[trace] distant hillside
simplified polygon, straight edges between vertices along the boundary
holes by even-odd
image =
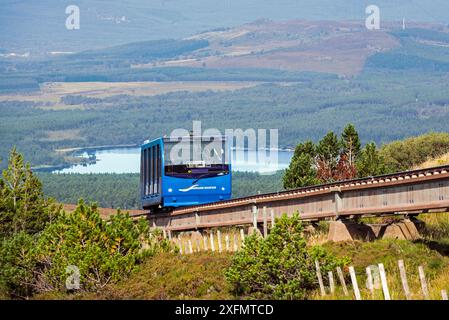
[[[19,90],[36,90],[43,82],[83,82],[92,81],[115,82],[140,81],[277,81],[303,81],[305,73],[353,77],[367,71],[398,71],[413,70],[433,72],[445,72],[449,70],[449,28],[443,24],[408,23],[410,29],[402,30],[398,23],[385,23],[381,31],[368,31],[362,22],[319,22],[295,20],[278,22],[261,20],[235,27],[200,33],[181,40],[170,39],[133,42],[121,45],[46,58],[42,60],[0,59],[0,92],[15,92]]]
[[[177,0],[129,0],[125,2],[106,0],[79,0],[72,2],[53,0],[30,1],[26,0],[2,0],[0,16],[0,47],[12,51],[37,53],[56,52],[77,52],[132,42],[170,38],[180,39],[202,31],[239,25],[262,18],[277,20],[355,20],[363,22],[366,16],[365,9],[373,1],[363,0],[281,0],[277,1],[243,0],[236,1],[222,0],[197,0],[193,1]],[[381,16],[384,21],[399,21],[404,17],[409,21],[443,22],[447,24],[449,20],[449,3],[445,0],[378,0],[374,3],[381,8]],[[69,31],[65,29],[65,7],[70,4],[77,4],[81,12],[81,29],[77,31]]]
[[[378,53],[369,58],[366,64],[366,68],[371,68],[387,70],[422,70],[438,72],[447,72],[449,69],[449,33],[447,28],[439,28],[435,29],[423,28],[413,28],[405,30],[396,30],[392,32],[392,35],[399,40],[401,45],[391,51]]]
[[[127,60],[136,62],[141,61],[150,61],[156,59],[166,59],[176,57],[208,46],[209,42],[206,40],[176,40],[170,39],[168,40],[158,40],[130,43],[123,45],[111,47],[104,49],[85,51],[70,56],[66,59],[89,59],[120,60],[120,61]]]

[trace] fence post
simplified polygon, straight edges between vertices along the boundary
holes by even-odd
[[[178,234],[178,244],[180,251],[181,256],[183,253],[183,251],[181,238]]]
[[[238,250],[238,237],[236,233],[234,233],[233,240],[234,241],[233,246],[234,252],[237,252]]]
[[[220,254],[222,251],[222,247],[221,234],[220,230],[217,230],[217,234],[218,248]]]
[[[212,252],[215,252],[215,247],[213,233],[211,233],[210,236],[210,240],[211,248]]]
[[[381,262],[379,265],[378,263],[379,270],[382,286],[383,291],[385,300],[391,300],[391,299],[388,287],[386,275],[385,271],[384,266]]]
[[[372,298],[374,298],[374,290],[373,279],[372,275],[371,268],[369,265],[367,268],[366,266],[367,282],[367,287],[369,290],[371,294]]]
[[[266,238],[268,233],[267,215],[267,208],[265,205],[263,208],[263,234],[264,238]]]
[[[320,288],[321,294],[321,296],[325,296],[325,290],[324,286],[321,272],[320,267],[318,260],[315,260],[315,262],[316,272]]]
[[[196,240],[197,252],[201,252],[200,241],[199,237],[198,239],[197,237]]]
[[[429,298],[429,293],[427,284],[423,267],[421,266],[418,267],[419,276],[421,284],[423,294],[425,299],[428,300]]]
[[[275,224],[274,209],[272,209],[270,210],[271,218],[271,228],[273,228]]]
[[[171,242],[172,238],[171,230],[168,230],[168,238]]]
[[[333,294],[335,293],[335,285],[334,281],[333,272],[331,271],[329,271],[328,274],[330,290],[330,293]]]
[[[358,285],[356,276],[355,271],[353,266],[350,266],[349,269],[351,280],[355,296],[356,300],[361,300],[361,297]]]
[[[257,214],[258,216],[258,211],[257,206],[254,205],[252,209],[253,213],[253,225],[254,229],[257,229],[257,221],[258,219]]]
[[[242,248],[244,245],[245,236],[244,231],[243,229],[240,229],[241,245]]]
[[[411,298],[410,292],[407,279],[406,272],[403,260],[398,260],[398,265],[399,267],[401,280],[404,292],[405,295],[407,300],[410,300]]]
[[[228,235],[226,233],[225,240],[226,250],[227,252],[230,251],[230,243],[229,239],[230,240]]]
[[[166,231],[165,228],[162,229],[163,233],[163,239],[166,239],[167,237]]]
[[[207,238],[208,237],[203,235],[203,241],[204,251],[208,251]]]
[[[340,267],[337,267],[337,273],[344,293],[346,297],[347,296],[349,295],[346,284],[343,273]]]
[[[193,254],[193,249],[192,242],[189,238],[188,243],[190,254]]]
[[[448,300],[448,298],[447,291],[445,290],[441,290],[442,300]]]

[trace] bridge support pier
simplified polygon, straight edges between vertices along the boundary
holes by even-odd
[[[343,241],[352,241],[356,240],[367,241],[371,241],[377,239],[392,239],[411,240],[415,240],[420,238],[419,230],[422,228],[423,222],[415,219],[404,219],[402,220],[384,224],[362,224],[346,220],[330,221],[328,240],[336,242]]]
[[[335,221],[331,221],[329,227],[328,240],[336,242],[345,241],[352,241],[356,240],[369,241],[373,240],[376,238],[371,228],[367,225],[345,220],[339,220]]]

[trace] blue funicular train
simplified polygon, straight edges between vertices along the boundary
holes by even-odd
[[[231,195],[231,178],[230,147],[226,136],[195,136],[191,133],[190,135],[175,138],[171,137],[161,137],[151,141],[145,141],[141,148],[141,171],[140,178],[142,207],[154,213],[161,212],[169,208],[204,204],[229,199]]]

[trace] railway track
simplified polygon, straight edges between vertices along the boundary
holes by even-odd
[[[146,213],[152,226],[174,231],[184,231],[216,227],[251,224],[256,227],[260,223],[271,220],[284,213],[291,214],[298,211],[303,220],[312,221],[327,219],[340,219],[351,218],[355,216],[373,216],[402,214],[409,215],[423,212],[444,211],[449,208],[449,165],[437,167],[401,172],[379,176],[344,181],[295,189],[281,192],[256,195],[207,204],[175,209],[170,212],[159,214]]]

